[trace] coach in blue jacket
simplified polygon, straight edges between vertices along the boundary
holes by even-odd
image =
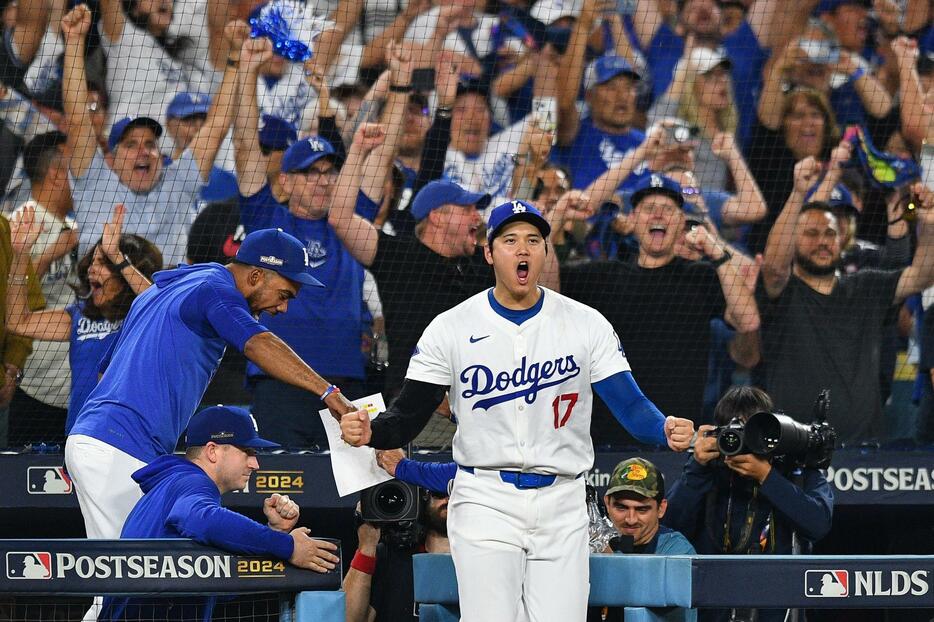
[[[272,556],[310,570],[325,572],[336,567],[335,544],[310,538],[306,527],[294,529],[299,517],[299,506],[286,496],[274,494],[265,500],[263,509],[268,521],[267,527],[220,505],[221,494],[246,487],[253,471],[259,468],[255,450],[261,448],[271,448],[279,446],[259,437],[251,415],[239,407],[215,406],[202,410],[191,419],[186,436],[186,453],[184,457],[172,455],[161,456],[132,475],[145,494],[129,514],[121,534],[121,538],[190,538],[200,543],[240,554]],[[98,620],[211,620],[215,597],[203,597],[167,600],[115,598],[106,597]]]

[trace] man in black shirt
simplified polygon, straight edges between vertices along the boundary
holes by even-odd
[[[669,178],[654,173],[641,181],[632,197],[634,232],[639,242],[639,256],[634,262],[600,262],[564,270],[564,293],[600,311],[613,325],[644,393],[663,413],[700,423],[710,341],[710,319],[721,316],[742,334],[758,330],[759,318],[752,292],[746,285],[738,267],[739,260],[702,226],[685,232],[684,202],[680,186]],[[598,443],[622,442],[618,424],[605,415],[605,409],[599,408],[594,411],[593,435]],[[688,261],[677,256],[676,246],[683,232],[685,244],[702,254],[704,261]]]
[[[412,201],[411,212],[417,222],[414,237],[393,237],[377,230],[371,223],[354,213],[355,191],[359,186],[365,155],[383,141],[383,131],[380,125],[364,124],[357,132],[338,181],[329,215],[329,222],[352,255],[375,276],[383,307],[389,346],[389,361],[386,389],[392,395],[401,387],[410,357],[420,336],[433,318],[493,284],[493,275],[484,258],[479,236],[483,221],[481,213],[490,203],[490,195],[468,192],[451,181],[439,180],[427,184]],[[551,289],[558,289],[557,263],[552,252],[543,273],[542,284]]]
[[[838,222],[829,205],[822,202],[803,203],[807,192],[821,174],[820,164],[813,158],[807,158],[796,164],[794,187],[768,239],[762,270],[762,282],[757,294],[763,317],[762,334],[763,358],[766,362],[766,387],[779,409],[802,421],[811,421],[814,401],[821,389],[830,388],[830,421],[842,443],[880,438],[882,409],[879,381],[880,350],[885,322],[890,307],[934,284],[934,192],[918,183],[911,189],[920,196],[923,209],[918,210],[918,246],[910,267],[903,270],[885,271],[866,269],[838,276],[841,248]],[[849,159],[849,148],[842,144],[832,153],[828,178]]]

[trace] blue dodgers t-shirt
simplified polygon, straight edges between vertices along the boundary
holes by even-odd
[[[736,134],[743,148],[747,145],[756,116],[757,99],[762,86],[762,71],[770,53],[760,45],[750,25],[744,20],[736,30],[723,38],[722,45],[732,65],[731,74],[733,85],[733,92],[740,119]],[[684,38],[676,34],[668,24],[662,24],[657,30],[646,52],[647,61],[652,70],[652,84],[653,100],[661,97],[667,89],[673,77],[674,70],[684,51]]]
[[[365,369],[361,349],[364,305],[362,295],[364,270],[344,246],[326,218],[310,220],[295,216],[283,205],[275,201],[267,184],[259,193],[248,198],[241,197],[240,219],[247,232],[268,228],[279,228],[297,238],[306,246],[312,275],[324,284],[324,288],[302,287],[285,314],[273,317],[263,316],[264,325],[288,344],[302,359],[324,377],[335,376],[364,379]],[[356,213],[372,222],[380,206],[360,192],[357,198]],[[265,374],[254,364],[248,362],[247,373],[251,377]]]
[[[105,319],[93,320],[84,316],[83,311],[86,304],[82,301],[68,306],[65,310],[71,316],[71,325],[69,357],[72,378],[69,407],[65,427],[66,435],[69,434],[78,414],[91,392],[98,383],[99,362],[116,340],[123,320],[112,322]]]
[[[552,152],[552,160],[567,167],[572,173],[574,188],[582,189],[587,187],[610,167],[619,163],[627,153],[640,145],[645,139],[644,133],[636,129],[630,129],[622,134],[609,134],[595,127],[591,118],[588,116],[581,119],[577,135],[573,143],[566,147],[555,148]],[[635,172],[624,181],[623,187],[630,186],[635,178]]]
[[[236,287],[233,276],[223,265],[209,263],[156,272],[153,285],[136,298],[113,346],[101,362],[104,374],[78,415],[71,433],[92,436],[148,464],[158,456],[173,453],[179,437],[186,427],[218,365],[228,343],[241,351],[251,337],[267,330],[252,317],[246,300]]]

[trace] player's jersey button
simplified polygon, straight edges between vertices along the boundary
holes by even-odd
[[[519,405],[518,408],[519,411],[524,411],[524,405]]]

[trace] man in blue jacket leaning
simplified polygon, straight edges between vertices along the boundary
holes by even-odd
[[[240,554],[273,556],[305,569],[323,572],[333,569],[338,559],[331,551],[337,550],[335,544],[310,538],[306,527],[294,528],[299,518],[299,506],[287,496],[274,494],[264,501],[263,510],[269,524],[265,526],[220,505],[221,495],[246,486],[253,471],[259,468],[256,449],[279,446],[259,437],[252,416],[242,408],[221,406],[203,409],[191,419],[186,436],[186,456],[163,455],[131,475],[145,494],[128,515],[120,538],[190,538],[200,543]],[[211,620],[215,597],[199,597],[183,599],[134,599],[105,597],[98,620],[170,619],[175,620]]]

